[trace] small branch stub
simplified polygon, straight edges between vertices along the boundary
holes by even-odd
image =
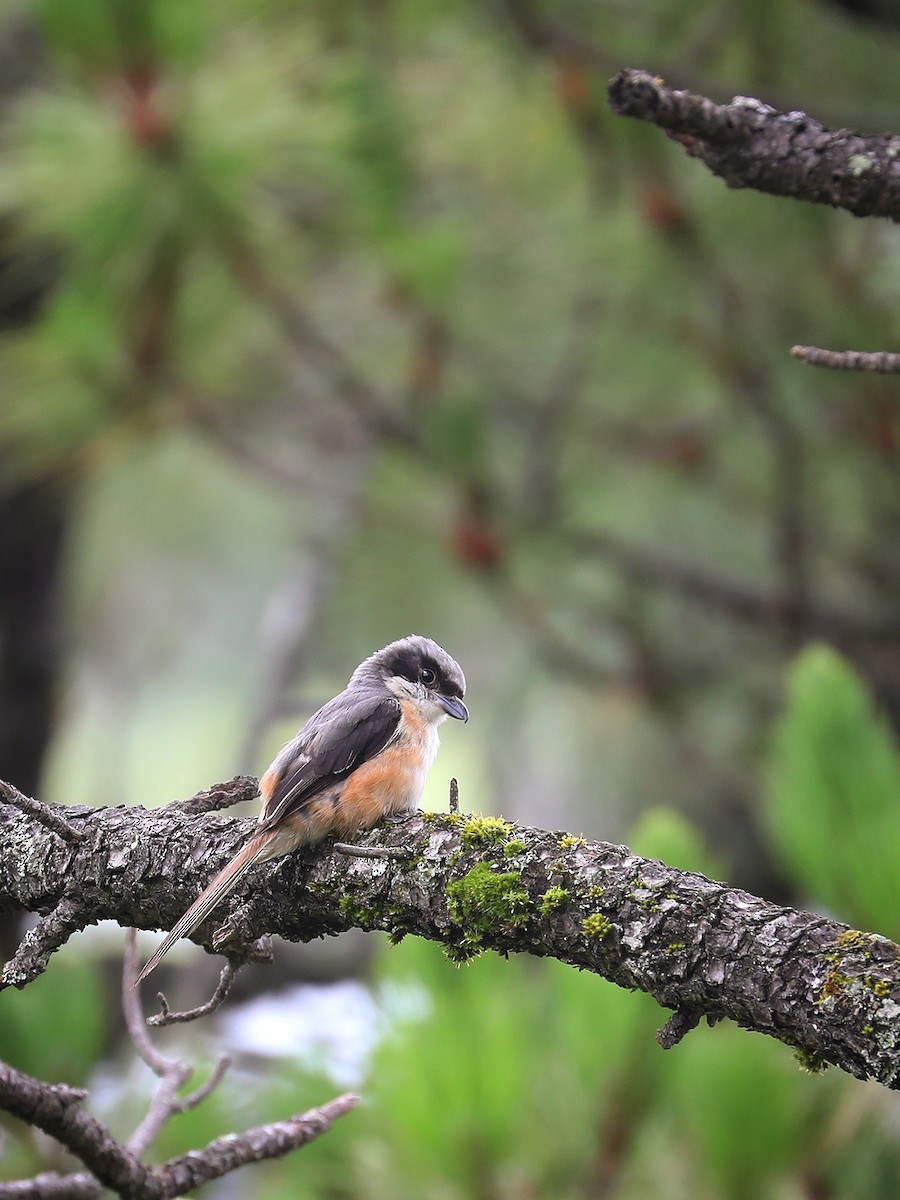
[[[791,348],[791,355],[806,364],[834,370],[845,370],[886,374],[900,373],[900,353],[883,351],[884,352],[836,351],[810,346],[796,345]]]

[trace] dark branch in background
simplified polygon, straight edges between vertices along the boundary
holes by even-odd
[[[794,599],[718,573],[710,569],[673,558],[653,549],[635,546],[611,533],[580,528],[561,535],[578,553],[596,555],[630,577],[662,588],[740,621],[763,626],[790,624],[799,616]],[[880,617],[858,613],[821,602],[811,603],[803,614],[810,632],[840,645],[893,643],[900,635],[900,619],[891,615]]]
[[[521,496],[518,506],[528,520],[545,526],[558,521],[564,508],[563,468],[565,460],[566,434],[581,405],[596,344],[596,334],[604,309],[601,299],[592,288],[575,298],[568,320],[562,353],[542,396],[530,416],[522,473]]]
[[[794,345],[791,349],[791,355],[801,361],[813,366],[819,366],[831,369],[890,374],[900,373],[900,352],[886,352],[834,351],[811,346]]]
[[[329,1129],[335,1119],[358,1104],[358,1098],[348,1093],[304,1114],[219,1139],[155,1168],[140,1161],[173,1115],[185,1112],[202,1102],[221,1081],[230,1061],[221,1057],[205,1083],[184,1098],[177,1094],[193,1071],[189,1064],[162,1056],[149,1038],[141,1010],[139,993],[133,988],[138,972],[135,932],[128,930],[122,974],[122,1006],[129,1035],[140,1057],[160,1079],[144,1118],[123,1146],[101,1122],[82,1111],[85,1091],[39,1081],[0,1063],[0,1107],[49,1134],[83,1162],[88,1171],[66,1175],[48,1174],[0,1185],[0,1200],[51,1200],[56,1197],[72,1200],[97,1200],[107,1188],[128,1200],[167,1200],[248,1164],[282,1156],[302,1146]]]
[[[881,936],[856,931],[824,917],[771,904],[736,888],[635,856],[627,848],[506,823],[500,819],[453,815],[413,817],[400,827],[382,826],[362,840],[362,846],[385,845],[402,857],[387,860],[349,859],[323,849],[302,851],[254,870],[244,888],[198,930],[198,938],[211,945],[224,921],[230,956],[245,956],[247,944],[267,931],[301,942],[356,927],[420,936],[442,943],[457,962],[485,950],[533,953],[591,971],[623,987],[645,991],[677,1013],[727,1019],[798,1047],[807,1062],[833,1063],[853,1075],[900,1089],[900,1048],[894,1035],[900,1011],[900,948]],[[50,908],[62,899],[67,884],[81,884],[89,898],[91,920],[112,919],[141,928],[168,928],[255,826],[253,822],[186,816],[182,811],[103,808],[65,811],[83,814],[92,834],[59,871],[58,838],[20,815],[0,840],[0,905],[8,909]],[[120,1156],[105,1170],[129,1173],[133,1164]],[[670,1041],[686,1027],[684,1015],[664,1035]],[[56,1108],[67,1113],[73,1101],[64,1099]],[[118,869],[108,870],[111,855],[117,855]]]
[[[651,122],[668,132],[730,187],[755,189],[769,194],[828,205],[862,217],[872,216],[900,220],[900,135],[864,136],[845,130],[831,131],[803,112],[782,113],[753,98],[737,97],[728,105],[717,104],[705,97],[666,86],[663,81],[642,70],[623,70],[609,84],[609,102],[614,113]]]
[[[271,316],[289,345],[296,351],[304,365],[311,367],[333,388],[335,395],[372,435],[385,437],[402,445],[417,446],[421,440],[418,429],[358,370],[342,347],[332,342],[293,296],[272,278],[249,244],[230,239],[222,241],[222,249],[237,281]]]

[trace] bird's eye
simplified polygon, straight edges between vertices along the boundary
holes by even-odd
[[[427,686],[433,685],[436,681],[437,675],[431,668],[423,668],[420,673],[420,681]]]

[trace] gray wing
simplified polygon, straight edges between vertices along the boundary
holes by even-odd
[[[347,777],[355,768],[379,754],[396,734],[401,714],[400,702],[381,691],[376,692],[355,689],[342,692],[312,715],[294,739],[285,745],[270,768],[276,775],[275,785],[260,815],[260,824],[269,829],[291,813],[296,812],[327,787]]]

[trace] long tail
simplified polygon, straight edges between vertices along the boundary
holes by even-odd
[[[255,862],[271,853],[270,838],[253,837],[213,879],[165,937],[146,964],[135,981],[135,987],[152,972],[176,941],[190,934],[232,890]]]

